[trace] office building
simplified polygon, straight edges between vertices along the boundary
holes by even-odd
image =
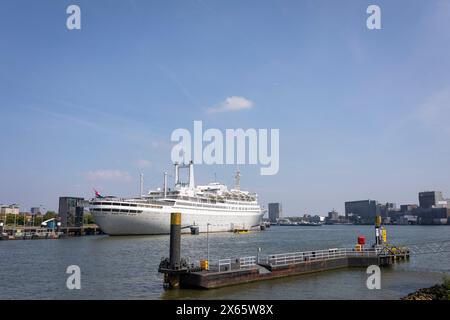
[[[282,208],[281,203],[269,203],[268,206],[269,214],[269,218],[270,222],[277,223],[280,218],[282,218]]]
[[[418,207],[416,204],[403,204],[405,205],[400,205],[400,212],[404,214],[411,212]]]
[[[379,208],[379,212],[382,218],[389,218],[394,216],[395,217],[397,210],[396,204],[395,203],[391,203],[387,202],[389,203],[377,204],[377,205]]]
[[[59,208],[58,215],[60,219],[61,225],[63,227],[80,227],[83,225],[84,211],[84,199],[75,197],[59,197]]]
[[[377,202],[378,201],[372,200],[361,200],[357,201],[353,201],[345,202],[345,215],[346,219],[352,217],[363,223],[372,223],[377,215],[380,215],[380,207]]]
[[[12,214],[17,215],[20,213],[19,210],[19,206],[14,204],[12,205],[1,205],[0,208],[0,215],[7,215]]]
[[[333,210],[329,212],[328,211],[328,215],[327,220],[331,222],[332,220],[332,222],[340,220],[339,219],[339,213],[337,211]]]
[[[425,208],[425,209],[429,208],[440,207],[446,207],[447,201],[443,198],[442,193],[443,192],[437,191],[426,191],[424,192],[420,192],[419,195],[419,204],[420,208]]]
[[[418,208],[413,211],[417,218],[418,224],[427,225],[437,225],[448,224],[450,220],[450,209],[441,207],[442,208]]]

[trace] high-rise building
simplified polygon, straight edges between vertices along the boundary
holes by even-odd
[[[419,204],[420,208],[446,207],[447,201],[443,199],[442,192],[438,191],[426,191],[424,192],[420,192],[419,195]],[[444,203],[445,201],[445,205],[444,207]]]
[[[355,216],[359,217],[361,222],[369,223],[374,221],[375,216],[380,215],[380,207],[377,202],[378,201],[372,200],[361,200],[359,201],[353,201],[345,202],[345,215],[348,220],[348,216]]]
[[[59,197],[59,208],[58,215],[60,218],[62,227],[80,227],[83,225],[84,209],[83,204],[84,206],[84,199],[75,197]]]
[[[282,216],[282,208],[281,203],[269,203],[268,206],[269,214],[269,218],[270,222],[276,223]]]

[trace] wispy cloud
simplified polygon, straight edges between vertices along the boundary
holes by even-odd
[[[409,139],[411,136],[412,129],[418,127],[426,131],[422,131],[441,136],[443,134],[450,133],[450,126],[447,119],[450,119],[450,87],[438,90],[431,94],[414,108],[411,112],[405,113],[402,117],[397,118],[390,122],[383,131],[383,143],[386,145],[392,144],[393,139],[406,135]]]
[[[72,122],[82,126],[101,131],[106,131],[106,129],[98,125],[99,124],[84,119],[70,114],[52,111],[37,107],[33,106],[30,106],[25,108],[44,114],[57,118]]]
[[[143,168],[147,168],[151,166],[152,162],[148,160],[143,159],[139,159],[135,161],[135,165],[139,168],[141,169]]]
[[[199,106],[200,104],[198,100],[191,92],[181,81],[177,75],[171,70],[167,67],[160,64],[155,64],[155,66],[171,80],[180,90],[183,95],[189,100],[191,104],[195,106]]]
[[[153,139],[150,144],[151,148],[155,149],[159,149],[166,150],[170,149],[173,147],[173,143],[172,143],[168,140],[157,139]]]
[[[450,132],[450,124],[448,120],[450,117],[450,87],[446,88],[436,92],[429,97],[422,105],[420,105],[415,114],[414,117],[421,122],[426,125],[437,129],[441,129],[445,131]]]
[[[225,101],[224,101],[217,105],[208,109],[207,112],[210,113],[226,112],[233,111],[238,111],[246,109],[251,109],[254,105],[254,103],[250,100],[244,97],[237,96],[233,96],[226,98]]]
[[[101,170],[90,171],[86,173],[86,178],[91,181],[107,180],[110,181],[130,181],[131,177],[128,172],[126,172],[118,170],[109,170],[99,169]]]

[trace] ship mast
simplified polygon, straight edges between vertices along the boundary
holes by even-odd
[[[164,198],[168,197],[167,196],[167,174],[168,176],[167,172],[164,172],[164,187],[163,185],[164,191]]]
[[[176,161],[174,165],[175,167],[175,187],[180,183],[179,178],[179,163],[177,162]]]
[[[239,168],[237,166],[235,177],[235,188],[236,190],[240,190],[240,178],[241,176]]]

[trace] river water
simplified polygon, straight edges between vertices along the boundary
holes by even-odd
[[[163,276],[157,272],[160,259],[169,253],[169,236],[138,236],[128,237],[86,236],[56,240],[0,241],[0,299],[266,299],[397,299],[420,288],[430,286],[442,281],[444,274],[450,274],[450,253],[413,255],[409,262],[400,263],[388,268],[382,268],[381,290],[369,290],[366,286],[367,275],[364,269],[346,269],[299,276],[210,290],[177,290],[165,291],[162,286]],[[306,250],[354,246],[358,235],[364,235],[371,243],[374,231],[372,226],[331,225],[318,227],[293,227],[275,226],[263,232],[253,232],[246,234],[223,233],[209,234],[210,259],[227,258],[256,255],[258,246],[263,254],[272,254]],[[387,226],[388,241],[395,244],[436,243],[450,240],[450,228],[446,226]],[[206,258],[207,248],[206,234],[182,236],[182,256],[195,260]],[[78,265],[81,270],[81,290],[69,290],[66,286],[67,277],[66,270],[69,265]]]

